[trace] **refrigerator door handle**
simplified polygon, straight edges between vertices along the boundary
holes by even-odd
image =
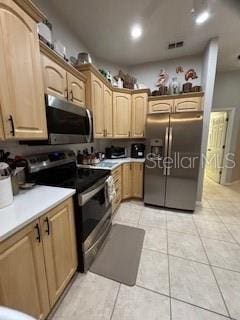
[[[170,127],[169,132],[169,144],[168,155],[169,159],[171,157],[172,147],[173,130],[173,129],[174,128]],[[167,171],[167,176],[170,176],[171,172],[170,171],[171,169],[169,165],[168,164]]]
[[[168,155],[168,147],[169,131],[169,127],[166,127],[165,136],[165,149],[164,154],[163,169],[163,175],[166,176],[167,176],[167,169],[168,171],[166,164],[167,159]]]

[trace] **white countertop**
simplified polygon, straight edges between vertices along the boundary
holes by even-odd
[[[47,212],[59,204],[73,195],[77,191],[74,189],[60,188],[56,187],[40,186],[35,186],[33,189],[29,190],[20,191],[18,195],[14,197],[14,201],[11,205],[0,210],[0,241],[2,241],[19,230]]]
[[[119,165],[121,165],[125,163],[138,162],[143,163],[145,162],[145,158],[123,158],[119,159],[106,159],[103,161],[95,165],[78,165],[78,167],[82,168],[86,168],[101,169],[112,170],[116,169]],[[106,165],[109,163],[113,164],[115,164],[111,166]]]

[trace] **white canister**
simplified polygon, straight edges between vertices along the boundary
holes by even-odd
[[[11,181],[10,170],[8,164],[4,163],[0,163],[0,209],[12,204],[13,200],[13,196],[12,185]]]

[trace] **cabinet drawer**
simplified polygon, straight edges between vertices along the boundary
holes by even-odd
[[[186,98],[176,99],[174,105],[175,112],[179,112],[194,111],[201,111],[202,109],[202,98],[200,97],[194,97],[192,98]]]
[[[158,100],[156,101],[150,101],[149,104],[149,113],[169,113],[173,112],[174,100]]]

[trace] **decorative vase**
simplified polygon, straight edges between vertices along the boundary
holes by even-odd
[[[175,95],[180,93],[180,85],[177,79],[177,77],[173,77],[169,87],[170,95]]]

